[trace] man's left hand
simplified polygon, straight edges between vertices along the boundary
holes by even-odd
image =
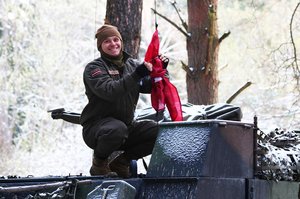
[[[168,65],[169,61],[169,60],[170,59],[165,56],[161,54],[160,53],[159,57],[163,64],[163,68],[166,69]]]

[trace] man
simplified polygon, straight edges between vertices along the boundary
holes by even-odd
[[[81,124],[83,127],[83,138],[86,144],[94,150],[92,165],[90,171],[90,175],[107,175],[115,172],[120,177],[126,178],[130,177],[129,168],[131,160],[136,160],[152,153],[158,131],[157,123],[151,120],[139,121],[133,121],[134,114],[139,96],[139,93],[151,93],[151,80],[149,75],[152,70],[152,64],[146,62],[140,63],[136,60],[132,58],[125,52],[121,35],[116,27],[105,24],[97,30],[95,37],[97,38],[97,47],[102,56],[87,64],[83,76],[88,102],[81,114]],[[115,151],[125,151],[109,163],[107,158]]]

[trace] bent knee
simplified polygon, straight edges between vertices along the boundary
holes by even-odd
[[[124,140],[128,138],[128,129],[126,125],[122,121],[114,119],[111,120],[103,125],[101,129],[102,133],[104,133],[104,136],[110,139],[112,139],[116,141],[124,142]]]

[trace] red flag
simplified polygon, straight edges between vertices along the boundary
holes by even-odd
[[[158,58],[159,52],[159,43],[158,30],[156,30],[153,35],[152,39],[148,47],[147,51],[145,55],[145,61],[152,63],[153,69],[151,73],[152,85],[151,97],[152,107],[157,111],[163,111],[166,105],[170,114],[172,121],[183,121],[182,115],[182,111],[181,102],[176,88],[169,80],[165,75],[166,71],[163,67],[162,61]]]

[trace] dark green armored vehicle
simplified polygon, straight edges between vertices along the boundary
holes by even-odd
[[[28,177],[24,178],[18,177],[0,177],[0,199],[18,199],[22,198],[31,199],[51,198],[80,199],[102,199],[106,198],[115,199],[145,199],[249,199],[300,199],[300,156],[299,151],[290,151],[291,162],[282,169],[265,155],[271,150],[263,142],[269,142],[278,135],[285,135],[277,130],[272,136],[265,135],[258,129],[256,116],[253,123],[244,123],[240,121],[241,115],[239,108],[228,106],[215,106],[205,107],[202,115],[186,117],[184,122],[171,122],[162,117],[159,123],[159,132],[149,165],[144,165],[147,169],[147,174],[137,174],[137,166],[135,161],[131,162],[132,177],[127,179],[117,178],[111,178],[104,176],[48,176],[41,178]],[[53,119],[63,119],[72,123],[78,124],[80,114],[65,112],[63,108],[51,111]],[[299,144],[299,132],[295,131],[288,139],[273,139],[273,144],[283,148],[291,144]],[[152,114],[140,114],[142,119]]]

